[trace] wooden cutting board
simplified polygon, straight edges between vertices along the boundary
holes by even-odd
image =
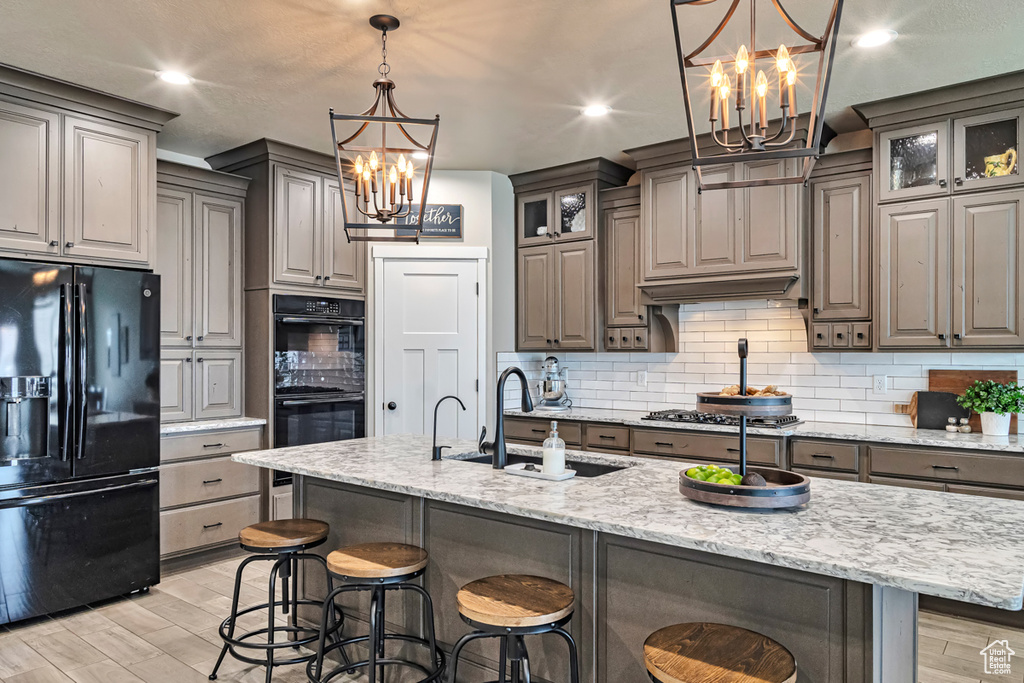
[[[1014,370],[955,370],[929,369],[929,391],[937,391],[950,392],[960,395],[971,385],[976,381],[990,380],[1002,383],[1016,382],[1018,378],[1018,372]],[[970,425],[975,432],[981,432],[981,422],[979,414],[973,413],[970,420]],[[1010,433],[1017,433],[1017,416],[1013,415],[1010,427]]]

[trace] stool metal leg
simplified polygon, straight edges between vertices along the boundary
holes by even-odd
[[[275,562],[270,574],[269,581],[269,595],[268,626],[267,639],[268,645],[274,645],[274,632],[275,614],[274,605],[276,598],[275,594],[276,590],[276,583],[280,569],[283,564],[287,564],[288,557]],[[272,683],[272,674],[274,663],[274,652],[272,647],[267,649],[266,676],[266,683]]]
[[[238,609],[243,572],[246,566],[252,562],[266,558],[259,556],[252,556],[244,559],[240,564],[236,572],[230,616],[229,636],[234,637],[236,616]],[[208,680],[216,680],[218,671],[230,646],[225,643],[210,675]]]
[[[562,628],[554,628],[552,632],[563,638],[566,642],[568,647],[570,658],[570,683],[579,683],[579,672],[577,648],[574,640],[570,634]]]
[[[465,645],[474,640],[484,638],[496,637],[495,634],[491,634],[480,632],[471,632],[461,637],[454,647],[450,658],[451,668],[451,675],[448,683],[456,683],[457,672],[457,668],[461,651]]]
[[[386,587],[382,587],[379,591],[379,599],[377,605],[377,655],[380,660],[385,659],[385,620]],[[383,665],[379,665],[379,683],[384,683],[385,677],[385,669]]]
[[[425,589],[418,585],[409,583],[411,584],[400,584],[395,587],[399,589],[409,590],[419,594],[423,600],[425,613],[428,617],[426,626],[427,630],[427,638],[432,659],[436,657],[437,650],[433,608],[432,605],[432,600],[429,594]],[[499,682],[504,683],[504,681]]]
[[[508,637],[501,637],[500,641],[499,656],[499,678],[497,683],[506,683],[506,674],[508,667]]]

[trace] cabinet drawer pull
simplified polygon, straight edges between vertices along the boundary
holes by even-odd
[[[208,525],[203,525],[203,530],[207,530],[219,527],[223,525],[222,521],[217,523]]]
[[[670,447],[675,445],[674,443],[668,442],[655,442],[656,447],[657,446],[661,446]],[[687,444],[683,444],[681,447],[685,448]]]
[[[598,437],[602,439],[614,439],[617,438],[613,435],[599,434]]]
[[[223,481],[223,478],[215,478],[217,479],[205,480],[202,483],[205,485],[220,483]]]
[[[741,451],[737,448],[726,448],[727,452],[734,453],[738,453]]]
[[[945,465],[936,465],[934,464],[930,466],[934,469],[943,470],[958,471],[959,468],[957,466]]]
[[[836,458],[832,455],[826,454],[812,454],[811,458],[822,459],[833,460]]]
[[[535,428],[531,430],[533,433],[537,433],[542,434],[546,433],[544,429],[537,429]]]
[[[219,448],[224,446],[226,444],[222,443],[215,443],[213,444],[205,444],[204,443],[203,448]]]
[[[641,342],[642,341],[642,337],[641,336],[637,336],[636,339],[637,342]]]

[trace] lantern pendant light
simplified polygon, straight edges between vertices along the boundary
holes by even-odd
[[[349,241],[384,241],[419,242],[435,150],[439,116],[429,120],[407,117],[395,104],[394,94],[395,84],[389,77],[390,67],[387,62],[387,32],[396,30],[401,22],[391,15],[374,15],[369,24],[382,33],[382,62],[378,68],[380,76],[373,84],[376,96],[372,106],[359,115],[337,114],[330,109],[331,131],[339,180],[342,188],[342,204],[346,235]],[[347,137],[339,139],[339,123],[353,132]],[[415,166],[418,159],[424,159],[422,170]]]
[[[819,38],[796,23],[779,0],[722,0],[724,15],[710,36],[688,53],[679,26],[692,25],[692,21],[681,21],[679,14],[682,7],[714,4],[719,0],[669,0],[674,30],[693,165],[699,191],[706,190],[806,183],[822,146],[834,135],[824,124],[824,113],[844,0],[834,0],[824,31]],[[701,171],[702,166],[734,162],[790,159],[801,161],[797,175],[705,183]],[[703,56],[733,19],[742,1],[748,3],[750,10],[749,47],[742,45],[732,54],[716,57]],[[757,7],[770,3],[784,24],[796,35],[789,47],[784,43],[773,49],[758,49],[757,44]],[[702,157],[694,117],[699,108],[691,96],[689,80],[707,76],[712,146],[721,149],[720,153]],[[809,102],[809,120],[806,141],[797,137],[797,120],[800,115],[797,94],[800,77],[801,60],[816,61],[813,95]],[[730,108],[736,113],[735,128],[730,128]],[[778,123],[774,121],[769,111],[777,107]],[[777,88],[773,87],[769,74],[777,76]]]

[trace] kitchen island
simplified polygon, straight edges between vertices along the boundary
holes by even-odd
[[[786,645],[796,655],[803,681],[881,681],[891,683],[916,681],[916,614],[918,593],[1010,610],[1021,610],[1024,593],[1024,503],[820,479],[813,480],[811,503],[797,510],[761,512],[716,508],[686,500],[678,493],[679,462],[569,451],[568,458],[623,467],[598,477],[551,482],[512,476],[464,459],[475,455],[476,443],[457,440],[445,461],[430,462],[430,439],[417,436],[391,436],[239,454],[234,460],[297,474],[295,513],[328,521],[333,529],[323,552],[347,543],[387,540],[421,544],[432,556],[424,581],[434,599],[440,640],[449,648],[466,629],[455,611],[454,593],[467,581],[497,573],[531,573],[564,581],[577,592],[577,611],[569,628],[580,643],[584,680],[602,683],[641,683],[647,679],[642,662],[642,643],[649,633],[673,622],[700,620],[730,623],[762,632]],[[540,678],[561,681],[566,661],[560,644],[534,642]],[[412,604],[398,603],[389,615],[393,628],[418,630],[420,617]],[[467,681],[483,681],[497,654],[482,648],[466,669]],[[310,596],[324,593],[313,578],[304,585]],[[509,446],[512,454],[538,453],[535,447]],[[357,615],[366,605],[348,605]]]

